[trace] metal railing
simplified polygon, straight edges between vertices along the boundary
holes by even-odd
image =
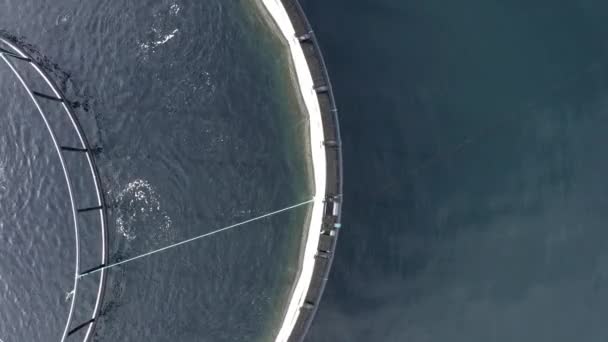
[[[100,268],[108,263],[108,238],[106,205],[101,181],[92,151],[81,126],[69,103],[57,85],[29,54],[7,39],[0,37],[0,57],[9,68],[19,81],[33,102],[47,129],[59,158],[66,183],[70,202],[75,238],[75,265],[73,286],[69,311],[66,324],[62,332],[61,342],[74,340],[75,333],[87,328],[83,341],[88,341],[92,335],[99,315],[105,289],[107,275],[104,269],[100,270],[99,283],[96,293],[95,304],[89,319],[83,322],[76,322],[77,325],[73,326],[74,314],[76,303],[79,296],[78,288],[81,275],[92,270],[81,271],[80,237],[79,216],[86,212],[98,211],[101,237],[101,263],[95,268]],[[77,153],[86,157],[87,165],[95,187],[96,205],[82,208],[77,205],[72,181],[64,153]],[[57,102],[61,104],[62,110],[69,119],[70,123],[78,138],[79,146],[68,146],[60,144],[40,100]],[[48,86],[47,92],[43,89],[33,90],[29,84],[16,67],[17,63],[24,63],[35,71]]]
[[[305,52],[305,56],[313,75],[314,88],[320,100],[326,96],[328,101],[328,108],[321,108],[324,129],[333,133],[333,138],[324,142],[326,151],[332,150],[332,156],[327,159],[327,174],[332,175],[327,182],[325,201],[324,227],[326,222],[330,224],[329,235],[323,235],[327,232],[321,232],[321,238],[330,241],[329,245],[320,241],[315,262],[315,269],[306,298],[301,310],[305,310],[306,314],[300,314],[288,340],[290,342],[302,342],[306,336],[318,309],[318,303],[324,291],[333,260],[341,223],[343,196],[343,169],[342,146],[339,117],[331,81],[318,39],[299,0],[281,0],[287,11],[296,32],[296,36]],[[310,48],[312,46],[312,53],[306,53]],[[320,71],[320,76],[316,73]]]
[[[331,81],[323,54],[314,30],[301,4],[299,0],[282,0],[285,1],[290,1],[294,4],[299,15],[303,20],[307,30],[305,34],[298,37],[301,43],[309,42],[313,44],[316,56],[322,70],[321,70],[325,84],[321,85],[317,88],[317,92],[322,92],[327,93],[330,101],[330,110],[333,122],[333,128],[335,131],[336,139],[335,146],[338,150],[338,155],[337,166],[338,170],[337,179],[338,183],[336,196],[341,198],[343,193],[343,164],[341,146],[342,145],[338,111]],[[341,214],[337,216],[340,218]]]

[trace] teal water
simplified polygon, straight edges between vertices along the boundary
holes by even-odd
[[[110,209],[110,261],[117,261],[309,199],[312,194],[306,166],[305,137],[307,125],[294,94],[283,47],[249,2],[203,1],[83,2],[67,0],[50,3],[30,0],[5,2],[0,9],[0,31],[14,37],[42,61],[72,101],[93,145],[98,148],[98,162]],[[304,208],[110,270],[107,290],[94,341],[268,341],[276,332],[296,273],[299,250],[307,209]],[[54,214],[66,200],[63,179],[52,176],[59,163],[49,151],[28,148],[35,142],[47,147],[51,141],[35,115],[24,117],[29,102],[20,102],[15,82],[1,70],[0,97],[3,108],[13,108],[3,116],[2,154],[0,180],[1,236],[0,279],[2,283],[0,337],[1,341],[58,341],[67,313],[66,293],[71,289],[70,273],[73,267],[73,232],[69,222]],[[16,218],[9,204],[15,201],[17,183],[27,192],[29,187],[39,187],[41,192],[19,209],[28,214]],[[44,176],[42,181],[15,180],[28,165],[35,166],[36,176]],[[44,235],[30,227],[44,221]],[[19,257],[27,249],[28,258]]]
[[[605,341],[608,331],[603,321],[608,309],[608,258],[606,156],[608,117],[608,7],[604,1],[399,1],[395,0],[318,2],[303,1],[320,40],[331,73],[340,112],[345,166],[345,201],[342,231],[331,277],[308,341],[314,342],[337,341]]]

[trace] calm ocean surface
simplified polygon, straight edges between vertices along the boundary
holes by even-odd
[[[71,101],[78,101],[77,112],[93,145],[100,148],[98,164],[110,207],[110,261],[120,260],[311,198],[303,147],[307,123],[299,111],[289,79],[284,50],[248,1],[75,1],[8,0],[0,3],[0,31],[16,37],[42,58]],[[269,341],[277,331],[295,274],[306,207],[110,270],[109,281],[95,341]],[[66,293],[71,290],[74,259],[74,244],[65,184],[47,132],[24,91],[2,62],[0,66],[0,250],[0,341],[58,341],[67,317]]]
[[[324,50],[340,110],[345,166],[344,226],[330,280],[308,342],[495,341],[606,341],[608,328],[604,321],[608,313],[608,160],[606,156],[608,121],[608,7],[607,1],[475,1],[344,0],[324,1],[304,0],[304,4]]]

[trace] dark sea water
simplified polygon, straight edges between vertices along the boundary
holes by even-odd
[[[606,341],[608,328],[604,321],[608,313],[608,163],[606,155],[608,118],[608,4],[604,1],[469,1],[350,0],[322,1],[304,0],[305,7],[321,41],[339,105],[344,148],[345,189],[344,226],[330,280],[308,342],[429,341]]]
[[[74,251],[73,244],[74,234],[72,229],[58,229],[71,221],[71,211],[60,165],[55,159],[55,151],[48,136],[37,133],[47,131],[31,101],[7,68],[2,67],[0,71],[0,105],[2,109],[0,117],[0,269],[0,339],[6,342],[25,339],[12,337],[25,336],[31,341],[40,341],[62,329],[68,314],[68,304],[65,300],[65,293],[70,291],[73,279]],[[71,242],[70,248],[61,248],[66,240]],[[31,322],[37,322],[35,331],[29,328]],[[55,267],[59,264],[70,266],[64,267]]]
[[[110,261],[121,260],[311,198],[303,144],[308,124],[299,109],[287,71],[286,52],[248,1],[71,1],[8,0],[0,3],[0,31],[18,38],[44,64],[72,101],[78,101],[76,110],[92,144],[100,150],[97,159],[109,206]],[[276,334],[297,268],[299,246],[307,208],[303,208],[112,269],[95,337],[95,341],[269,341]],[[4,63],[0,63],[0,328],[0,341],[57,341],[63,330],[69,305],[65,294],[71,290],[74,264],[74,239],[65,187],[57,157],[36,110]]]

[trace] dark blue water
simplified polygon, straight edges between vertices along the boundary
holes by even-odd
[[[85,2],[66,0],[51,2],[18,0],[0,4],[0,31],[18,39],[46,66],[72,102],[92,144],[98,149],[97,160],[109,204],[110,261],[121,260],[309,199],[311,195],[304,150],[307,123],[297,104],[287,66],[286,51],[249,1],[107,1]],[[265,220],[110,270],[107,290],[95,337],[99,341],[268,341],[276,334],[297,269],[298,253],[307,207]],[[67,315],[66,293],[71,290],[74,238],[69,219],[55,213],[68,213],[64,180],[59,177],[57,157],[50,148],[50,140],[30,102],[2,62],[0,66],[1,143],[0,168],[0,341],[58,341]]]
[[[323,47],[340,108],[345,160],[345,189],[344,226],[329,284],[308,341],[605,341],[608,331],[603,321],[608,311],[608,217],[607,146],[608,110],[608,5],[602,1],[447,1],[355,0],[322,1],[303,1]]]

